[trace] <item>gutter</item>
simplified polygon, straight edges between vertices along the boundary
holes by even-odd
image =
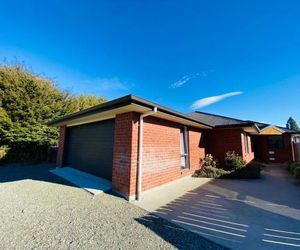
[[[239,128],[253,126],[256,124],[254,123],[241,123],[243,124],[239,124],[223,125],[216,125],[212,128],[218,129],[219,127],[220,129],[227,128]]]
[[[154,107],[153,110],[148,112],[141,115],[140,114],[139,127],[139,133],[138,138],[139,142],[138,153],[138,166],[137,173],[138,171],[137,184],[137,194],[136,198],[139,202],[141,200],[142,186],[142,173],[143,155],[143,133],[144,117],[146,117],[155,114],[153,113],[157,113],[157,107]]]
[[[204,126],[209,129],[214,127],[210,125],[202,122],[196,119],[194,119],[184,114],[160,105],[138,97],[133,95],[129,95],[110,101],[106,102],[84,110],[62,117],[54,120],[47,123],[48,126],[60,126],[60,124],[67,124],[77,119],[82,118],[86,116],[97,114],[102,112],[112,110],[116,108],[122,107],[127,105],[134,104],[140,105],[144,107],[149,108],[158,107],[161,112],[193,122]]]

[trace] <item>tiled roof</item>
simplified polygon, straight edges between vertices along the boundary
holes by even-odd
[[[242,120],[224,116],[213,114],[202,112],[197,111],[195,112],[190,113],[187,115],[191,117],[194,119],[201,121],[214,127],[226,127],[239,126],[243,127],[244,126],[255,125],[261,130],[271,125],[269,124],[264,123],[248,120]],[[298,131],[279,126],[274,126],[286,133],[300,133],[300,131]]]
[[[212,114],[196,111],[197,112],[190,113],[187,115],[193,118],[215,127],[216,126],[224,126],[241,125],[246,125],[252,122],[246,121],[245,121],[238,119],[227,117],[219,115]]]

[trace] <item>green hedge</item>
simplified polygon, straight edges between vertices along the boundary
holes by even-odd
[[[25,163],[32,163],[43,162],[47,161],[49,144],[42,144],[35,142],[21,142],[19,143],[15,143],[8,148],[6,153],[5,155],[1,160],[2,163],[12,163],[16,162]]]

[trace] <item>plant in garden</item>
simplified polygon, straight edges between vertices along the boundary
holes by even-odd
[[[300,163],[298,162],[292,162],[291,164],[290,162],[289,169],[292,173],[294,173],[294,169],[298,167],[300,167]]]
[[[294,168],[293,172],[295,177],[298,178],[300,178],[300,166],[296,166],[298,167]]]
[[[234,151],[229,151],[226,153],[225,160],[226,170],[234,170],[234,171],[242,168],[246,166],[246,161],[243,160],[241,156],[240,156]]]
[[[210,154],[207,154],[204,159],[204,163],[201,169],[195,172],[194,176],[199,177],[218,178],[222,176],[223,175],[231,173],[228,171],[223,170],[225,169],[219,168],[217,166],[217,161],[212,158],[214,157]]]
[[[300,179],[300,162],[291,162],[288,167],[288,169],[296,178]]]
[[[247,165],[246,164],[239,155],[232,151],[227,153],[225,158],[228,165],[226,169],[218,167],[217,161],[213,159],[213,156],[209,154],[205,156],[204,161],[202,168],[196,171],[193,176],[196,177],[220,178],[233,179],[253,179],[260,178],[260,174],[262,167],[261,163],[252,162]]]

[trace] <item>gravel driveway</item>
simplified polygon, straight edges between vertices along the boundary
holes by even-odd
[[[95,197],[83,190],[48,172],[53,166],[46,165],[24,166],[16,165],[0,167],[0,249],[122,249],[225,249],[214,243],[171,223],[152,215],[117,196],[112,194],[101,194]]]

